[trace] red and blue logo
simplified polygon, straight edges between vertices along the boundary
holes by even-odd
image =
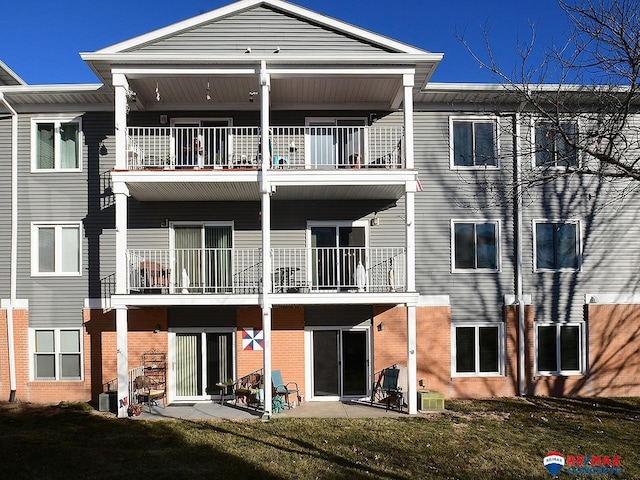
[[[561,471],[565,464],[565,460],[563,455],[557,452],[550,452],[545,455],[543,462],[544,466],[549,472],[553,476],[555,476]]]
[[[565,472],[570,475],[622,475],[621,455],[569,455],[565,456],[558,452],[548,452],[543,459],[543,464],[550,474],[555,477],[566,466]]]

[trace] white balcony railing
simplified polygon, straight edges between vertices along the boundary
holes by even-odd
[[[207,248],[203,249],[172,249],[128,250],[129,280],[129,291],[164,293],[257,293],[261,290],[262,262],[261,249]]]
[[[403,292],[406,288],[406,260],[405,249],[400,247],[373,248],[359,247],[321,248],[276,248],[271,250],[273,293],[329,292]],[[262,257],[260,249],[244,249],[222,248],[218,249],[173,249],[131,250],[127,251],[129,270],[129,291],[133,293],[192,294],[196,293],[209,294],[231,293],[236,294],[258,293],[262,291]]]
[[[387,168],[403,168],[403,127],[322,126],[304,127],[271,127],[269,143],[271,161],[270,168],[302,169]],[[260,143],[260,129],[256,127],[129,127],[127,139],[127,169],[228,168],[258,168],[262,163]]]

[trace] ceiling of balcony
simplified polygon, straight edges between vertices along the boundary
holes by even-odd
[[[179,77],[147,77],[130,79],[130,87],[136,94],[136,102],[131,104],[133,110],[167,110],[180,108],[202,110],[260,110],[259,80],[257,76],[228,76],[212,78],[201,76],[181,76]],[[270,103],[272,109],[325,108],[329,109],[359,107],[378,109],[397,109],[402,91],[402,81],[400,77],[386,76],[301,76],[282,78],[271,78]]]
[[[123,182],[127,185],[130,195],[140,201],[259,201],[261,197],[258,170],[240,171],[194,171],[122,172],[111,172],[114,182]],[[414,177],[415,171],[385,171],[369,174],[357,174],[357,182],[355,176],[336,174],[332,180],[320,172],[308,172],[290,175],[286,172],[270,174],[273,191],[271,195],[272,200],[287,201],[330,200],[369,200],[380,199],[397,200],[405,194],[405,183]]]

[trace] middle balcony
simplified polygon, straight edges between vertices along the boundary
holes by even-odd
[[[288,294],[313,293],[383,293],[406,292],[406,253],[403,247],[315,247],[311,248],[271,248],[271,266],[270,273],[272,289],[269,293]],[[177,249],[127,249],[128,278],[127,293],[151,293],[168,295],[193,294],[233,294],[237,295],[263,293],[263,265],[262,248],[181,248]]]

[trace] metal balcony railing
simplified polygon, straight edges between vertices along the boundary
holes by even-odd
[[[368,248],[364,247],[325,247],[321,248],[275,248],[271,250],[272,276],[272,293],[341,292],[406,292],[406,258],[405,249],[401,247]],[[245,294],[262,292],[262,258],[260,249],[207,248],[203,249],[175,249],[131,250],[127,251],[129,270],[129,292],[173,294],[218,294],[222,293]]]
[[[269,135],[269,169],[335,169],[384,168],[396,169],[404,167],[403,146],[403,127],[343,126],[308,126],[304,127],[271,127]],[[260,128],[256,127],[128,127],[127,144],[127,169],[239,168],[259,168],[262,164]]]

